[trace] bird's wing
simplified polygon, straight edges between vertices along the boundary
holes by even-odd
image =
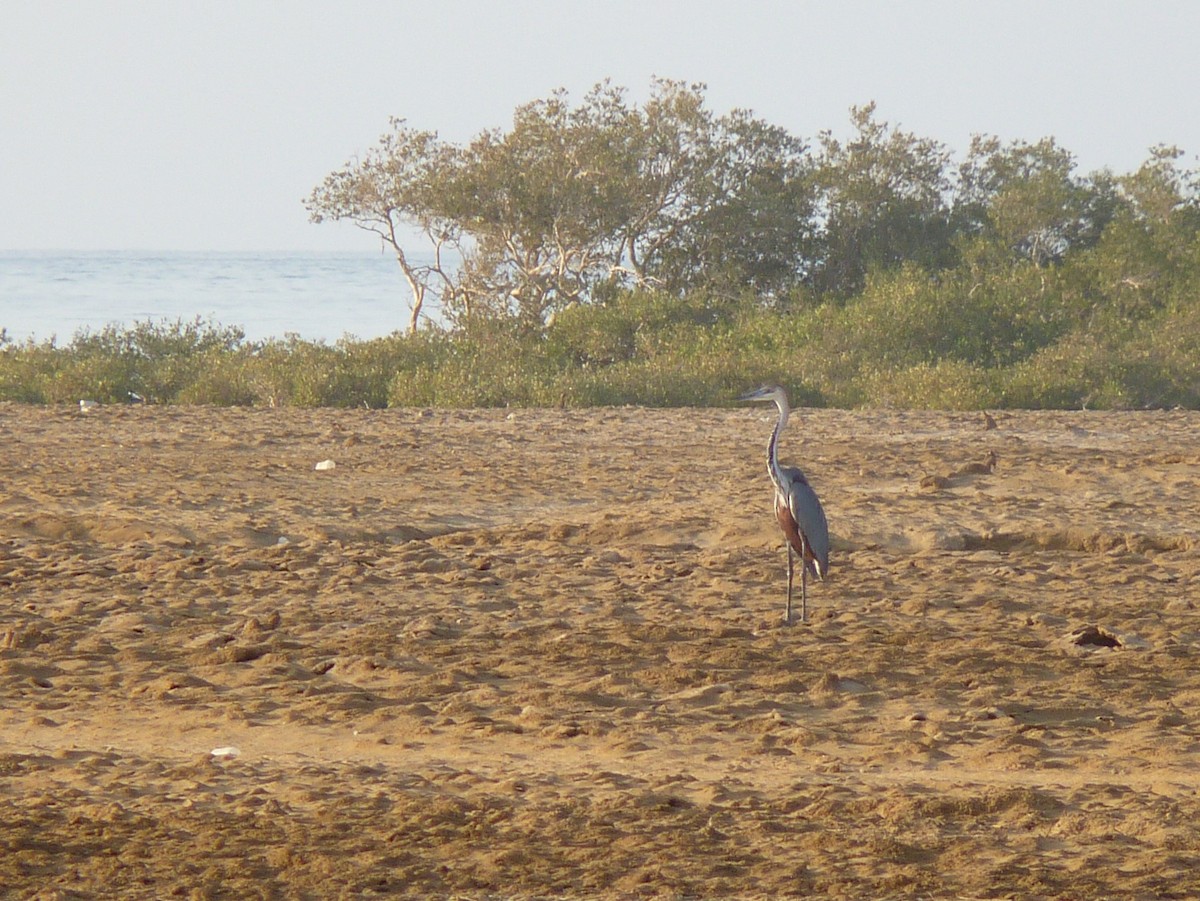
[[[799,470],[794,470],[795,476],[789,471],[788,506],[799,529],[806,539],[815,561],[818,578],[824,578],[828,571],[829,549],[829,538],[827,520],[821,504],[816,494]]]

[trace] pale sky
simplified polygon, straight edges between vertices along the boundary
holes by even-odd
[[[849,106],[877,101],[877,117],[963,153],[975,132],[1031,141],[1051,135],[1076,156],[1081,170],[1133,171],[1157,143],[1178,144],[1194,167],[1200,147],[1200,3],[1189,0],[879,0],[693,0],[425,0],[125,0],[0,0],[0,249],[371,250],[377,243],[351,226],[309,224],[301,201],[326,174],[376,143],[393,115],[457,143],[510,121],[513,108],[564,86],[576,100],[605,77],[644,100],[653,76],[707,83],[709,105],[717,114],[742,106],[808,140],[824,129],[847,134]]]

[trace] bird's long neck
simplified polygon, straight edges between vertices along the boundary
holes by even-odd
[[[777,448],[779,436],[786,426],[789,415],[788,407],[777,399],[776,404],[779,411],[779,417],[768,444],[767,465],[769,473],[773,483],[779,491],[784,492],[784,478],[778,460]]]

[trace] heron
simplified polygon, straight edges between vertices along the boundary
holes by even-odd
[[[774,505],[776,518],[784,534],[787,547],[787,604],[785,622],[791,625],[794,572],[794,556],[799,556],[801,576],[801,621],[807,623],[807,577],[810,572],[818,581],[824,581],[829,565],[829,541],[827,521],[820,501],[800,468],[779,465],[777,450],[778,439],[788,421],[790,409],[786,393],[781,386],[763,386],[740,396],[739,401],[774,402],[778,409],[779,416],[767,448],[767,469],[775,489]]]

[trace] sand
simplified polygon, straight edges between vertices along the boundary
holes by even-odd
[[[784,556],[763,461],[774,410],[337,411],[106,407],[88,411],[0,404],[0,887],[15,898],[662,897],[1200,897],[1200,445],[1198,413],[994,413],[994,427],[980,414],[801,411],[781,441],[783,461],[802,465],[824,502],[833,538],[832,579],[810,588],[810,623],[784,626]]]

